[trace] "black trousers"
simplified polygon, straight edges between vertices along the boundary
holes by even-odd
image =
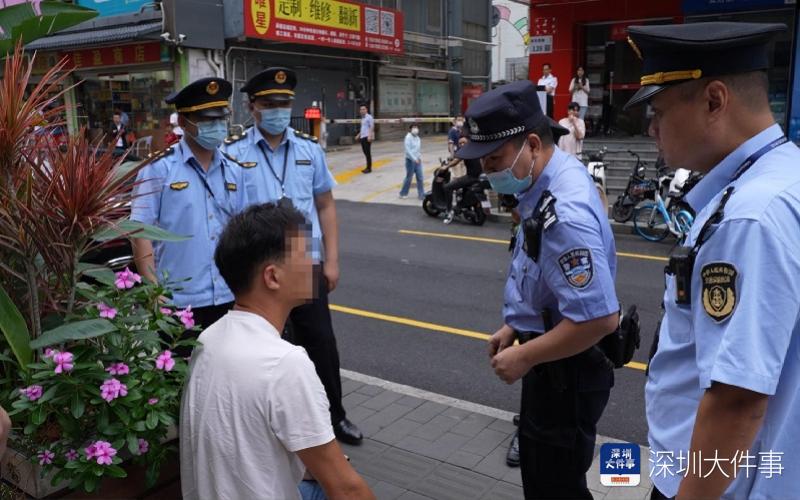
[[[554,116],[554,98],[553,96],[548,94],[546,97],[546,115],[551,118],[555,117]]]
[[[222,304],[195,308],[192,309],[194,322],[203,329],[207,328],[225,315],[228,311],[232,309],[234,302],[231,302]],[[175,349],[175,355],[183,357],[187,357],[192,353],[192,348],[188,346],[180,346]],[[197,339],[202,330],[198,331],[187,330],[181,335],[181,340],[190,339]]]
[[[477,179],[468,175],[465,175],[454,180],[444,185],[445,196],[446,204],[448,210],[452,209],[452,204],[453,194],[455,190],[467,187],[471,185],[479,179]]]
[[[366,168],[371,170],[372,166],[371,147],[371,142],[366,138],[360,138],[361,147],[366,159]]]
[[[654,486],[653,485],[653,489],[651,493],[651,500],[671,500],[675,498],[673,497],[667,497],[663,494]]]
[[[325,389],[329,401],[332,423],[336,424],[346,417],[346,413],[342,403],[342,389],[340,373],[340,364],[337,345],[332,325],[328,299],[328,284],[320,269],[315,279],[319,295],[312,302],[293,308],[288,319],[290,324],[284,338],[296,345],[304,347],[308,354]]]
[[[613,373],[610,369],[581,363],[574,363],[563,372],[567,389],[562,391],[553,390],[547,374],[533,369],[523,379],[523,397],[520,422],[520,463],[525,499],[593,499],[585,478],[593,460],[597,424],[607,404],[613,379]]]

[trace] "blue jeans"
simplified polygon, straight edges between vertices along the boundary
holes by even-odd
[[[588,107],[586,106],[580,106],[579,111],[579,118],[583,120],[584,118],[585,120],[586,111],[587,113]]]
[[[302,480],[298,487],[303,500],[328,500],[321,486],[317,481],[309,480]]]
[[[412,177],[416,176],[416,182],[419,199],[424,198],[425,193],[423,179],[422,167],[421,162],[418,163],[406,157],[405,161],[406,171],[406,175],[400,194],[402,196],[407,196],[409,192],[412,179]]]

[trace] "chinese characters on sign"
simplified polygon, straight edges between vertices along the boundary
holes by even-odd
[[[395,54],[403,54],[403,17],[401,12],[389,9],[366,7],[360,4],[339,0],[243,0],[245,4],[245,34],[250,37],[287,41],[297,43],[328,46],[349,49]]]
[[[534,36],[530,38],[530,45],[529,43],[530,54],[547,54],[552,53],[553,39],[552,35],[546,35],[542,36]]]
[[[640,448],[637,444],[629,443],[605,443],[601,446],[600,455],[600,474],[601,484],[607,486],[636,486],[640,484],[641,476]]]
[[[685,451],[681,450],[676,453],[671,451],[657,451],[650,450],[650,477],[682,476],[686,477],[690,475],[704,478],[710,476],[716,469],[727,478],[742,475],[749,478],[751,474],[761,473],[767,478],[782,475],[783,469],[782,459],[783,453],[774,451],[760,452],[756,455],[752,455],[748,450],[743,453],[738,451],[731,457],[720,457],[716,450],[713,456],[703,456],[702,451]]]
[[[76,69],[151,63],[156,63],[166,59],[162,53],[162,46],[156,42],[146,43],[125,45],[114,47],[106,47],[94,49],[77,50],[59,53],[59,57],[68,57],[68,66]]]

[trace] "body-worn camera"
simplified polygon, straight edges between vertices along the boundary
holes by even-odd
[[[678,247],[670,254],[669,265],[669,269],[674,278],[676,294],[675,300],[677,304],[683,305],[687,305],[691,303],[691,289],[692,277],[695,260],[695,250],[691,247]]]
[[[541,247],[542,229],[542,222],[540,217],[533,217],[522,220],[522,230],[524,238],[524,249],[527,256],[535,262],[538,262],[539,252]]]

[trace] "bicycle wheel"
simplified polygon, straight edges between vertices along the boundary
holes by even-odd
[[[684,210],[679,210],[674,215],[675,226],[680,233],[679,238],[683,238],[690,232],[693,221],[693,217],[688,211]]]
[[[650,241],[659,241],[664,239],[670,232],[668,224],[657,204],[651,203],[647,203],[637,208],[633,217],[634,228],[637,234]]]

